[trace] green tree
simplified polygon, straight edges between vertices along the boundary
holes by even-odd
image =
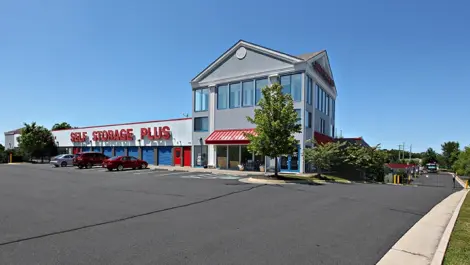
[[[53,138],[52,133],[46,128],[42,126],[39,126],[34,122],[30,124],[24,124],[25,126],[22,130],[21,136],[18,136],[19,148],[23,154],[30,158],[34,156],[39,157],[43,160],[44,156],[53,153],[56,148]]]
[[[360,172],[364,177],[378,181],[383,181],[384,173],[384,164],[390,159],[387,151],[380,149],[380,145],[373,147],[366,147],[355,144],[351,144],[346,147],[343,157],[345,162],[353,167]]]
[[[454,163],[452,167],[453,170],[459,175],[464,175],[469,176],[470,174],[470,146],[466,146],[463,151],[460,152],[457,159]]]
[[[434,148],[428,148],[426,152],[422,154],[422,165],[426,165],[428,163],[437,163],[439,162],[438,155],[433,149]]]
[[[69,123],[65,122],[61,122],[63,123],[57,123],[53,125],[52,130],[59,130],[68,129],[72,129],[72,127]]]
[[[457,160],[459,156],[460,148],[459,142],[451,141],[447,142],[445,142],[441,145],[442,151],[443,160],[444,164],[447,168],[451,168],[452,166]]]
[[[316,167],[317,173],[321,176],[322,170],[329,170],[335,165],[339,163],[341,155],[345,142],[330,142],[326,143],[315,143],[314,148],[305,148],[304,153],[305,162],[312,164]],[[311,142],[315,142],[314,140]]]
[[[5,147],[1,144],[0,145],[0,152],[4,152],[5,151]]]
[[[260,108],[255,109],[254,118],[247,116],[247,120],[256,126],[253,134],[246,134],[246,137],[251,141],[247,148],[258,155],[268,156],[275,159],[275,176],[278,176],[278,165],[277,158],[282,155],[291,154],[297,150],[298,143],[293,134],[301,132],[301,126],[298,115],[294,108],[293,101],[290,95],[282,93],[282,87],[278,83],[271,86],[267,86],[262,89],[262,97],[259,103]]]

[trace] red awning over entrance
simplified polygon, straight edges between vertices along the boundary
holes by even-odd
[[[231,129],[229,130],[216,130],[207,137],[205,141],[206,144],[222,145],[235,144],[241,144],[239,145],[249,144],[250,141],[248,139],[245,135],[246,133],[250,134],[254,134],[254,129]]]

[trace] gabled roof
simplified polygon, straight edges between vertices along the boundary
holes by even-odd
[[[10,135],[21,134],[21,132],[22,128],[20,128],[15,130],[9,131],[4,133],[4,135]]]
[[[299,55],[295,56],[305,61],[307,61],[320,54],[323,52],[325,52],[325,50],[323,50],[321,51],[309,53]]]
[[[215,69],[233,54],[238,48],[242,46],[247,47],[260,52],[274,57],[292,64],[304,62],[326,51],[322,51],[305,54],[298,56],[296,56],[285,53],[259,45],[242,40],[240,40],[231,47],[207,67],[191,80],[191,82],[197,82],[201,79],[207,74],[211,72]]]

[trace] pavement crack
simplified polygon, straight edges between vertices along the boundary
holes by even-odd
[[[226,197],[233,195],[250,191],[266,185],[262,184],[245,189],[235,191],[201,200],[189,203],[157,210],[152,211],[121,218],[87,225],[81,226],[79,227],[52,232],[30,237],[23,238],[0,243],[0,247],[3,246],[23,242],[43,238],[77,231],[100,226],[121,222],[141,217],[169,211],[192,206],[205,203]]]
[[[420,256],[425,258],[429,260],[430,259],[426,256],[422,254],[418,253],[416,253],[400,249],[395,249],[395,250],[403,252],[409,254],[416,256]]]
[[[406,210],[395,209],[393,208],[388,208],[388,210],[404,213],[418,216],[422,217],[426,214],[415,212],[414,212]]]

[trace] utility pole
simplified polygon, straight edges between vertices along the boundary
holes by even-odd
[[[401,145],[398,145],[399,149],[397,150],[399,151],[398,154],[398,162],[401,158]]]
[[[409,158],[411,162],[411,160],[412,146],[413,145],[410,145]]]

